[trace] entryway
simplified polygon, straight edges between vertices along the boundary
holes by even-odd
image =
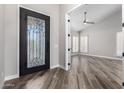
[[[24,8],[20,8],[20,76],[33,73],[39,71],[46,69],[49,69],[50,65],[50,17],[46,15],[44,15],[40,13],[35,12]]]

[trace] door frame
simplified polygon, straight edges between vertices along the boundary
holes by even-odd
[[[69,70],[70,68],[70,63],[72,63],[68,61],[71,61],[71,57],[69,57],[69,52],[72,52],[67,50],[70,49],[71,49],[71,45],[70,44],[72,43],[68,44],[70,41],[71,43],[71,37],[69,40],[68,35],[69,33],[70,35],[70,22],[67,21],[70,20],[71,22],[70,17],[70,13],[76,9],[83,5],[84,4],[79,4],[77,5],[68,11],[66,12],[65,17],[65,70]],[[71,55],[70,54],[70,56],[71,56]],[[69,60],[69,58],[70,58],[70,59]]]
[[[19,43],[20,43],[19,50],[19,56],[20,54],[19,59],[19,74],[20,76],[23,75],[32,73],[38,71],[45,69],[49,69],[50,67],[50,16],[45,15],[38,12],[36,12],[26,8],[20,7],[19,10],[19,12],[22,12],[22,14],[20,14],[20,36],[19,34],[20,38]],[[25,29],[27,29],[26,24],[27,24],[27,21],[24,20],[28,17],[24,18],[21,17],[25,17],[26,16],[24,15],[29,16],[27,15],[32,16],[39,18],[43,19],[42,18],[45,20],[45,24],[48,26],[45,26],[45,31],[46,29],[45,34],[46,32],[45,37],[45,48],[46,46],[45,51],[45,65],[33,67],[34,68],[27,68],[27,60],[26,62],[27,58],[27,42],[26,33]],[[25,25],[23,25],[24,23]],[[22,40],[23,38],[23,42]]]

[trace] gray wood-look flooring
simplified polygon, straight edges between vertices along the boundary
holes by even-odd
[[[58,68],[42,71],[24,76],[19,78],[8,81],[6,81],[3,88],[6,89],[121,89],[122,87],[122,61],[117,60],[113,60],[102,58],[93,57],[89,56],[73,56],[72,59],[72,66],[70,71],[66,71],[60,68]]]

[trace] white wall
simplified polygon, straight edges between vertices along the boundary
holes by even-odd
[[[18,9],[18,5],[4,5],[6,6],[5,9],[5,69],[6,77],[14,75],[17,75],[18,73],[19,66],[18,65],[19,61],[18,56],[19,42],[18,38],[19,39],[18,17],[19,17],[18,12],[19,12]],[[50,53],[50,66],[53,67],[58,66],[59,64],[59,48],[58,50],[59,46],[59,5],[57,5],[51,4],[53,5],[47,4],[42,4],[34,5],[26,4],[28,5],[24,4],[26,5],[20,5],[22,6],[35,11],[39,12],[43,14],[51,16],[50,17],[50,50],[51,48]]]
[[[17,37],[18,31],[18,27],[17,29],[18,23],[17,18],[18,14],[17,13],[18,9],[17,7],[19,6],[15,5],[13,5],[7,4],[9,5],[5,5],[5,27],[4,25],[5,29],[5,75],[6,77],[12,75],[18,74],[18,66],[17,68],[18,60],[18,45],[17,47],[18,39],[18,35]]]
[[[1,89],[3,84],[4,78],[4,29],[3,27],[4,23],[4,19],[3,21],[4,17],[4,6],[0,4],[0,87]]]
[[[60,6],[60,12],[61,10],[60,15],[60,22],[61,26],[60,24],[59,38],[59,63],[61,67],[65,68],[65,28],[66,30],[65,25],[65,14],[72,9],[78,5],[76,4],[63,4],[61,5]]]
[[[117,32],[123,31],[122,30],[122,9],[120,8],[119,10],[113,13],[102,20],[98,23],[94,24],[93,25],[88,27],[82,31],[82,35],[85,34],[83,35],[88,35],[89,39],[89,50],[88,48],[89,54],[94,55],[104,56],[111,57],[116,57],[117,53],[116,55],[116,45],[117,47],[116,36]]]

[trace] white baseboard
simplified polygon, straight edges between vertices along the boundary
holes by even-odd
[[[61,68],[65,70],[65,67],[63,66],[58,66]]]
[[[19,78],[19,74],[14,74],[16,75],[6,76],[4,80],[5,81],[13,79],[18,78]],[[65,69],[65,68],[59,65],[56,65],[49,68],[52,69],[59,67],[63,69]]]
[[[12,79],[19,78],[19,75],[18,74],[14,74],[16,75],[6,76],[4,81],[11,80]]]
[[[56,66],[51,66],[50,69],[53,69],[59,67],[65,70],[65,68],[64,67],[59,65],[54,65]]]
[[[110,59],[117,60],[121,60],[122,62],[122,58],[110,57],[97,55],[87,54],[81,54],[83,55],[92,56],[102,58]]]
[[[51,66],[50,69],[53,69],[61,66],[57,65],[53,65],[55,66]]]

